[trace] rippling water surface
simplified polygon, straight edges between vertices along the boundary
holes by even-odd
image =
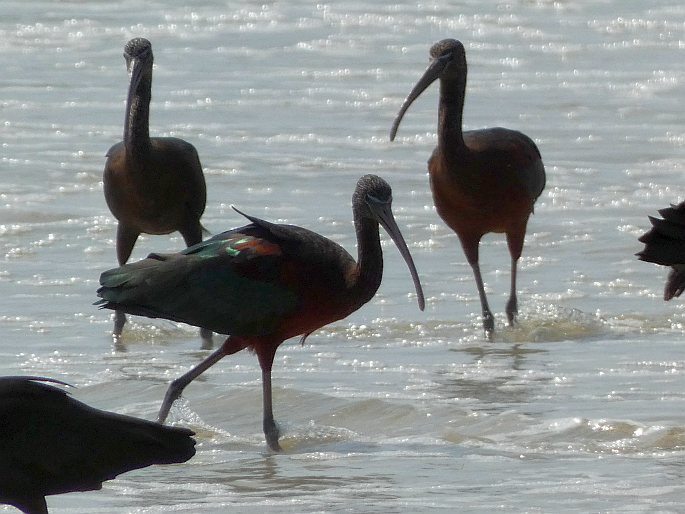
[[[73,396],[98,407],[154,419],[168,382],[205,357],[195,328],[159,320],[133,319],[119,344],[112,344],[110,315],[93,306],[99,273],[115,265],[115,224],[104,202],[101,179],[105,151],[121,138],[128,78],[121,52],[129,37],[146,36],[155,52],[151,132],[185,138],[199,149],[209,188],[204,224],[215,233],[243,223],[230,204],[261,217],[302,225],[331,237],[355,254],[349,197],[360,174],[383,175],[394,187],[394,210],[415,257],[427,296],[426,312],[419,312],[407,270],[393,246],[387,244],[385,279],[377,296],[355,314],[312,335],[302,347],[294,340],[281,346],[274,367],[275,414],[282,428],[284,454],[268,454],[261,430],[261,386],[257,358],[247,353],[228,357],[191,386],[172,412],[172,421],[197,431],[198,455],[187,464],[135,471],[105,485],[104,491],[48,498],[52,513],[256,512],[577,511],[677,512],[685,499],[685,318],[682,301],[663,303],[661,296],[666,270],[634,259],[649,214],[685,196],[685,58],[685,8],[681,2],[665,1],[390,3],[362,1],[315,4],[300,1],[183,3],[177,2],[6,2],[0,8],[0,357],[0,374],[43,374],[78,385]],[[547,188],[536,204],[519,269],[520,324],[507,329],[503,312],[509,281],[509,259],[503,236],[489,235],[482,242],[481,263],[498,330],[494,343],[482,340],[476,288],[455,236],[441,221],[433,208],[424,164],[436,143],[437,84],[425,93],[407,114],[394,144],[387,135],[399,105],[427,64],[429,45],[447,36],[463,40],[470,66],[465,115],[467,129],[499,125],[524,131],[539,144],[547,170]],[[140,239],[132,258],[183,248],[177,234]]]

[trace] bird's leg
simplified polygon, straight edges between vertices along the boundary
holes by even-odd
[[[113,335],[116,339],[121,335],[124,326],[126,322],[126,314],[122,311],[116,310],[114,314],[114,322]]]
[[[482,317],[485,334],[488,340],[492,340],[494,329],[494,319],[490,310],[485,292],[478,261],[471,263],[476,282],[482,309]]]
[[[232,339],[229,337],[223,345],[199,364],[183,375],[172,382],[167,390],[164,400],[159,412],[157,421],[163,424],[169,413],[171,406],[182,393],[185,387],[189,384],[196,378],[228,354],[225,349],[228,342]]]
[[[479,266],[479,246],[480,236],[474,237],[469,237],[466,235],[460,235],[460,240],[467,260],[472,268],[478,290],[482,311],[483,326],[487,339],[491,341],[494,331],[494,319],[489,307]]]
[[[506,305],[506,312],[509,325],[513,326],[515,318],[518,312],[516,288],[517,268],[517,263],[522,253],[526,228],[526,224],[524,223],[512,230],[508,231],[506,235],[507,243],[511,257],[511,286],[509,299]]]
[[[272,367],[276,346],[264,345],[257,349],[260,364],[262,371],[263,401],[263,429],[266,439],[267,444],[272,451],[280,452],[281,448],[279,444],[279,429],[274,419],[272,407],[272,397],[271,374]]]
[[[513,327],[515,318],[518,312],[516,289],[517,260],[517,259],[512,258],[511,269],[511,287],[509,299],[506,305],[506,312],[508,320],[509,325]]]

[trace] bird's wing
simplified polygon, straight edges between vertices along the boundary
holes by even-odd
[[[159,317],[203,327],[220,333],[238,335],[261,335],[270,332],[282,318],[295,310],[298,305],[298,292],[287,279],[296,262],[284,253],[277,239],[266,230],[254,224],[220,234],[176,254],[152,254],[144,260],[105,272],[101,275],[98,295],[104,300],[100,305],[150,317]]]

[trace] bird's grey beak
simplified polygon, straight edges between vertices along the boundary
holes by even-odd
[[[412,257],[392,213],[390,201],[385,202],[378,200],[367,203],[379,222],[391,237],[405,261],[408,267],[413,280],[417,295],[418,304],[421,311],[425,309],[425,301],[423,292],[419,277]]]
[[[140,59],[132,57],[125,55],[127,70],[130,80],[131,85],[130,88],[131,90],[135,90],[138,86],[143,74],[143,66],[140,65]]]
[[[405,113],[416,98],[431,84],[438,79],[450,59],[449,55],[433,59],[423,75],[404,101],[397,116],[394,121],[390,133],[390,141],[394,141],[399,125]]]

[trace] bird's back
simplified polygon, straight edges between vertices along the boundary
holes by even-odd
[[[318,234],[300,227],[272,224],[249,216],[252,224],[222,233],[176,254],[152,254],[147,259],[105,272],[101,276],[98,294],[103,300],[100,305],[134,314],[183,322],[209,329],[219,333],[241,336],[260,336],[276,332],[284,320],[302,310],[308,296],[319,291],[345,291],[346,274],[356,263],[342,247]],[[335,295],[329,294],[323,301],[337,301]]]
[[[0,499],[22,499],[69,492],[100,489],[103,481],[111,479],[124,472],[152,465],[184,462],[195,454],[193,432],[187,429],[163,426],[154,422],[99,410],[88,406],[72,398],[60,389],[27,377],[2,377],[0,381],[0,479]]]
[[[540,152],[537,146],[531,138],[519,131],[498,127],[468,131],[463,134],[465,144],[470,150],[482,169],[495,173],[498,179],[506,183],[510,181],[521,186],[532,202],[538,198],[544,189],[546,181],[546,175]]]

